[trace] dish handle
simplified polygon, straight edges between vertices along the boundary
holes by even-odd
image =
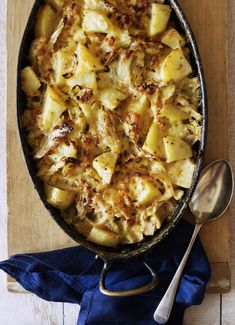
[[[107,289],[105,285],[105,281],[110,269],[113,263],[109,262],[105,262],[104,265],[101,275],[100,281],[99,284],[99,291],[105,295],[115,297],[122,297],[133,296],[145,293],[155,288],[157,285],[159,281],[158,275],[156,273],[152,268],[147,262],[143,261],[144,264],[149,271],[152,277],[151,282],[145,285],[138,288],[131,289],[127,290],[120,290],[116,291]]]

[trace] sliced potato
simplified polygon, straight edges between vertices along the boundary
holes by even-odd
[[[71,206],[75,198],[75,192],[71,192],[62,190],[58,188],[47,185],[45,185],[45,191],[48,203],[57,208],[63,210]]]
[[[163,141],[164,135],[165,135],[159,124],[157,122],[153,122],[148,133],[147,137],[143,146],[143,150],[150,154],[151,154],[159,158],[165,159],[166,155],[164,150]]]
[[[197,110],[192,107],[188,106],[182,106],[182,110],[188,114],[195,119],[195,120],[200,122],[201,120],[202,122],[202,115],[196,111]]]
[[[107,33],[112,29],[111,26],[111,22],[107,17],[105,14],[100,11],[96,10],[85,10],[84,14],[83,25],[83,29],[85,32],[100,33]]]
[[[127,96],[125,93],[117,89],[113,88],[107,88],[109,89],[104,89],[100,91],[99,98],[101,102],[106,109],[112,110],[116,108],[122,100],[124,100]]]
[[[160,115],[165,117],[169,119],[169,120],[173,122],[175,121],[182,120],[186,120],[190,118],[190,115],[185,112],[175,105],[173,104],[165,104],[160,112]]]
[[[57,22],[57,16],[55,12],[50,5],[46,4],[42,6],[41,6],[38,12],[38,13],[35,25],[35,34],[36,38],[43,36],[50,36],[54,30],[55,26]]]
[[[105,230],[102,229],[97,227],[93,227],[87,238],[90,241],[94,243],[108,247],[116,247],[120,242],[120,237],[113,232]]]
[[[168,130],[168,135],[178,137],[184,139],[187,137],[188,133],[188,125],[183,123],[183,121],[176,121],[173,123],[172,121],[171,126]]]
[[[134,192],[135,198],[138,204],[143,205],[149,205],[155,200],[161,197],[162,195],[157,186],[153,183],[146,179],[141,179],[143,178],[138,177],[134,183],[132,185],[132,189],[134,186]]]
[[[134,100],[129,104],[127,110],[136,113],[142,116],[146,113],[146,111],[150,105],[150,104],[146,96],[144,95],[141,96],[135,100]]]
[[[105,184],[110,184],[112,178],[113,172],[114,174],[115,165],[117,160],[117,156],[112,152],[107,152],[95,158],[95,159],[93,162],[93,167],[97,172],[102,179]]]
[[[181,48],[176,48],[169,54],[163,63],[161,69],[161,77],[164,82],[168,82],[172,80],[177,81],[178,81],[186,77],[192,72],[192,68],[191,66],[185,57],[185,56]]]
[[[84,88],[89,88],[93,90],[93,94],[94,93],[97,91],[97,79],[96,73],[92,71],[88,71],[85,65],[83,65],[83,66],[79,64],[74,74],[71,78],[65,80],[68,87],[72,89],[74,87],[78,85]]]
[[[131,41],[131,38],[127,30],[122,30],[118,28],[113,28],[113,31],[112,31],[108,34],[107,39],[109,44],[111,43],[112,45],[112,40],[114,36],[115,40],[115,41],[113,45],[111,46],[109,45],[111,49],[126,48],[130,45]]]
[[[48,86],[44,97],[43,108],[42,116],[41,125],[42,130],[47,132],[51,130],[57,123],[61,115],[64,111],[66,108],[65,104],[62,98],[63,98],[62,94],[60,92],[56,87],[52,86]]]
[[[162,102],[164,103],[170,99],[175,93],[176,89],[176,86],[172,83],[170,83],[160,89],[161,93]]]
[[[168,5],[161,4],[157,3],[153,3],[152,5],[151,14],[150,25],[149,29],[149,33],[151,37],[158,35],[158,34],[163,32],[166,28],[170,17],[171,11],[171,7]]]
[[[168,174],[173,184],[187,189],[191,187],[193,175],[195,170],[196,165],[195,164],[191,159],[184,159],[186,160],[181,160],[176,162],[170,163],[167,167]]]
[[[163,139],[166,155],[168,164],[170,162],[181,160],[192,157],[192,150],[191,146],[181,139],[177,137],[171,136],[167,136]]]
[[[99,71],[103,69],[104,67],[101,63],[99,59],[95,56],[92,53],[86,46],[80,43],[79,43],[76,51],[78,55],[79,61],[79,65],[84,66],[89,70],[92,71]]]
[[[185,39],[181,36],[177,30],[173,28],[172,28],[166,32],[163,36],[161,40],[162,43],[174,49],[178,47],[183,47],[186,43]]]
[[[73,63],[71,59],[72,56],[75,49],[72,47],[65,47],[67,48],[63,48],[56,52],[53,56],[52,62],[54,73],[55,83],[60,86],[66,85],[66,81],[65,77],[68,73],[72,72],[73,67]]]
[[[21,71],[21,78],[22,88],[26,95],[30,97],[37,96],[39,93],[39,91],[38,91],[41,86],[41,83],[39,79],[33,69],[29,66],[28,66]]]

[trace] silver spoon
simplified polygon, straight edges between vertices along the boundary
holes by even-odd
[[[168,320],[170,315],[181,276],[195,240],[200,230],[204,223],[214,220],[221,216],[227,209],[232,199],[234,188],[234,182],[232,169],[230,165],[227,161],[222,160],[214,162],[204,169],[189,206],[196,220],[195,229],[188,247],[182,260],[166,292],[156,310],[154,314],[154,320],[161,324],[165,324]]]

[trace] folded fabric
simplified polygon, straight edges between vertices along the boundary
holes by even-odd
[[[170,235],[155,247],[146,257],[149,264],[158,272],[160,280],[156,288],[145,294],[132,297],[119,298],[106,296],[99,292],[98,284],[103,264],[101,260],[95,258],[95,254],[81,247],[77,247],[42,253],[22,255],[14,255],[8,260],[0,263],[0,268],[14,278],[27,290],[48,301],[75,303],[81,305],[77,325],[86,325],[120,324],[125,325],[146,325],[157,324],[153,318],[153,314],[169,284],[184,254],[193,231],[193,226],[182,220]],[[198,237],[195,243],[184,271],[176,297],[175,303],[168,324],[178,325],[182,323],[184,312],[188,306],[200,304],[204,297],[206,285],[210,277],[210,266],[200,241]],[[106,283],[107,287],[112,290],[123,290],[138,287],[148,282],[150,277],[142,261],[142,257],[138,257],[126,262],[121,262],[116,263],[107,278]]]

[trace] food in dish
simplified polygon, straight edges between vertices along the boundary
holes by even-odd
[[[201,138],[201,125],[202,117],[198,110],[200,106],[200,83],[190,63],[190,52],[185,38],[174,23],[170,6],[164,3],[147,0],[95,0],[74,1],[48,0],[39,10],[35,24],[35,38],[29,50],[29,64],[21,72],[22,88],[27,98],[27,106],[22,117],[22,125],[27,131],[28,140],[38,167],[38,176],[44,183],[48,203],[59,209],[67,222],[71,224],[90,241],[105,246],[114,247],[118,245],[141,242],[146,236],[151,236],[159,230],[191,184],[195,167],[194,146]]]

